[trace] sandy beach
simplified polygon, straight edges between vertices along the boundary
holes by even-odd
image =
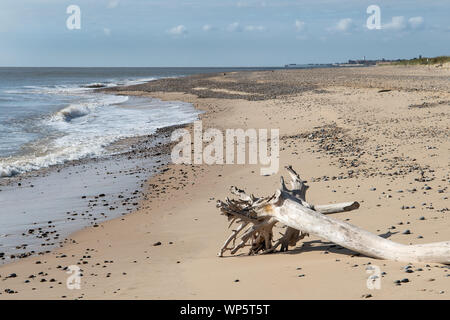
[[[249,256],[245,248],[233,256],[218,257],[217,253],[230,232],[227,220],[216,207],[216,202],[230,196],[229,187],[236,186],[261,197],[275,193],[286,165],[292,165],[309,184],[307,199],[312,203],[359,201],[359,210],[334,214],[335,218],[347,221],[366,230],[404,244],[417,244],[450,240],[449,191],[450,67],[432,67],[380,66],[376,67],[232,72],[159,80],[133,86],[108,89],[109,93],[143,96],[190,103],[203,112],[200,116],[204,129],[216,128],[222,131],[231,128],[280,129],[280,171],[272,176],[260,176],[260,165],[168,165],[142,184],[143,193],[136,211],[73,233],[61,247],[44,254],[31,256],[0,266],[0,299],[450,299],[450,266],[433,263],[405,263],[368,258],[312,236],[305,238],[287,252]],[[82,271],[81,290],[66,288],[67,269],[71,265],[78,265]],[[378,266],[382,272],[381,289],[369,290],[367,284],[367,265]],[[78,197],[83,197],[83,190],[71,190]]]

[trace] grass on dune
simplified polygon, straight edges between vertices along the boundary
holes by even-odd
[[[450,56],[437,56],[439,57],[427,58],[425,57],[406,60],[397,61],[392,64],[396,65],[428,65],[441,64],[445,63],[450,62]]]

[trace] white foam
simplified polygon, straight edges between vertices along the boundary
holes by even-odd
[[[94,111],[97,107],[103,106],[124,103],[129,99],[128,96],[121,96],[103,95],[99,95],[87,102],[75,104],[72,104],[65,108],[55,113],[52,119],[55,120],[63,120],[67,122],[79,117],[85,116]]]
[[[64,120],[65,121],[69,121],[75,118],[80,117],[86,115],[90,112],[90,110],[87,106],[81,105],[72,105],[70,106],[65,108],[56,113],[56,118],[60,118]]]
[[[130,79],[120,80],[114,79],[106,80],[103,82],[96,82],[84,84],[74,85],[73,84],[69,85],[41,86],[24,86],[20,89],[3,90],[2,92],[8,94],[22,94],[26,93],[43,94],[54,94],[65,95],[89,93],[99,88],[107,88],[126,85],[134,85],[141,84],[146,82],[153,81],[159,79],[156,77],[149,77],[151,78]]]
[[[0,165],[0,177],[10,177],[18,174],[21,173],[21,170],[12,166],[8,165],[3,166],[1,165]]]
[[[122,83],[118,83],[115,85],[127,85],[127,86],[131,85],[135,85],[144,83],[156,80],[158,78],[154,78],[155,77],[151,78],[146,78],[131,80],[130,79],[126,80]]]

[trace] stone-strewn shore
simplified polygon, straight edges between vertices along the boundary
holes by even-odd
[[[46,299],[346,299],[450,299],[450,271],[448,266],[423,263],[411,264],[367,258],[311,236],[304,239],[301,245],[287,252],[260,256],[246,256],[246,249],[233,256],[218,258],[216,254],[229,233],[227,220],[216,209],[216,201],[229,196],[229,187],[235,185],[259,196],[274,193],[285,165],[292,165],[310,185],[308,200],[312,203],[327,203],[357,200],[362,206],[356,211],[339,213],[334,216],[397,242],[415,244],[450,240],[449,196],[450,174],[449,167],[450,93],[448,80],[450,71],[442,68],[385,66],[369,68],[346,68],[229,73],[160,80],[130,87],[114,88],[117,94],[145,95],[168,100],[180,100],[192,103],[200,110],[203,129],[252,128],[280,129],[280,172],[271,176],[260,176],[259,165],[169,165],[146,182],[144,188],[145,198],[135,212],[73,234],[64,246],[39,257],[34,256],[0,267],[0,299],[23,298]],[[67,290],[65,283],[68,275],[63,270],[70,265],[78,265],[82,270],[81,290]],[[380,267],[381,273],[381,290],[369,290],[366,285],[368,265]]]

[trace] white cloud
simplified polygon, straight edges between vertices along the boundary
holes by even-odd
[[[261,25],[248,25],[244,26],[237,22],[236,22],[229,24],[225,29],[226,31],[231,32],[240,32],[244,31],[249,32],[261,32],[266,30],[266,27],[265,27]]]
[[[344,33],[348,33],[353,29],[355,28],[355,24],[351,18],[344,18],[340,20],[335,24],[335,25],[326,29],[327,30],[332,33],[339,32]]]
[[[107,28],[103,28],[103,31],[106,36],[110,36],[111,34],[111,29]]]
[[[339,21],[334,28],[336,31],[347,32],[351,30],[354,26],[353,20],[350,18],[344,18]]]
[[[212,26],[208,24],[204,25],[203,24],[202,30],[206,32],[209,31],[213,30],[213,26]]]
[[[167,31],[169,34],[176,35],[185,35],[187,32],[187,28],[183,25],[179,25],[172,28]]]
[[[414,17],[409,18],[408,20],[403,16],[394,16],[396,17],[392,17],[391,22],[388,23],[382,26],[382,29],[394,31],[415,30],[422,28],[424,24],[424,18],[420,16]]]
[[[240,32],[242,31],[242,27],[239,22],[235,22],[227,26],[226,30],[230,32]]]
[[[296,20],[294,25],[296,29],[297,32],[300,32],[304,30],[305,26],[305,22],[298,20]]]
[[[120,1],[121,0],[110,0],[107,5],[107,8],[111,8],[109,9],[115,8],[119,5]]]
[[[419,29],[423,26],[424,22],[424,21],[423,17],[419,16],[415,17],[412,17],[408,19],[409,25],[412,29]]]
[[[249,32],[256,31],[264,31],[266,28],[263,26],[259,26],[261,25],[257,26],[249,25],[250,26],[245,26],[244,30],[247,31],[251,31]]]
[[[241,8],[258,7],[267,7],[268,5],[266,1],[238,1],[236,4],[237,7]]]
[[[394,18],[393,16],[391,22],[386,24],[382,26],[382,29],[390,30],[399,31],[406,29],[407,26],[405,17],[403,16],[395,16]]]
[[[219,30],[218,29],[217,27],[209,24],[206,24],[202,26],[202,30],[206,32],[215,31]]]

